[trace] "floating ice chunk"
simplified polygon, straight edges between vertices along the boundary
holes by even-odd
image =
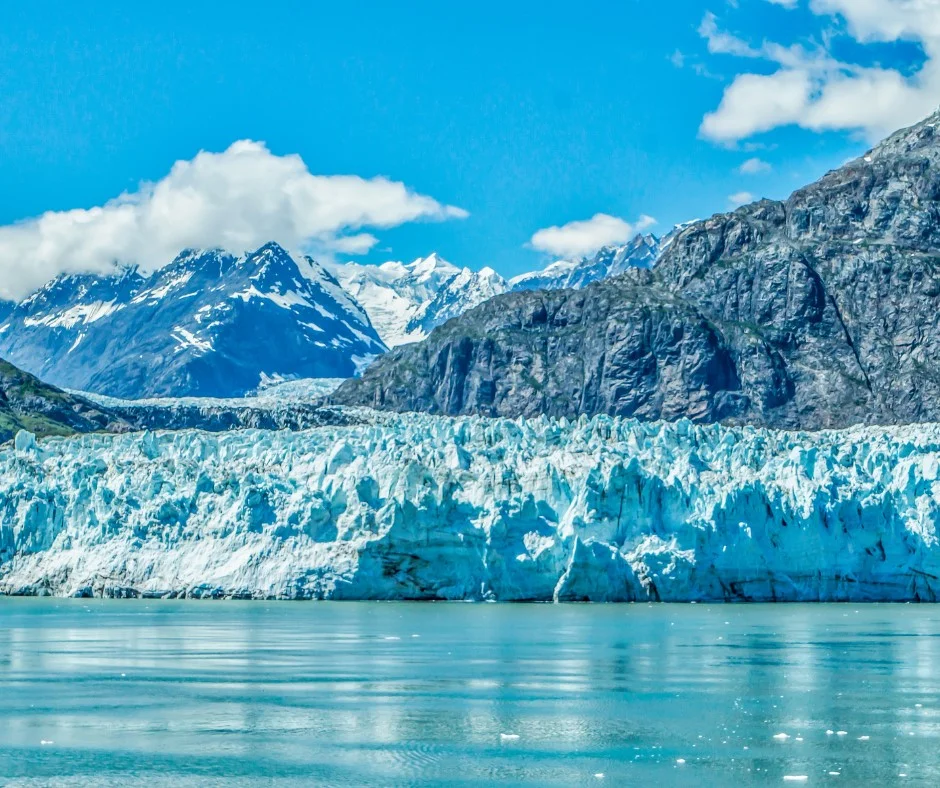
[[[835,734],[835,733],[833,730],[829,729],[826,730],[826,735],[829,736],[831,736]]]
[[[778,733],[772,737],[776,740],[784,741],[789,739],[790,738],[789,734],[785,733]]]
[[[686,760],[682,758],[679,758],[675,760],[677,765],[682,765],[686,764]]]
[[[605,774],[603,772],[599,772],[594,774],[594,778],[601,780],[605,778]]]
[[[870,740],[870,736],[866,735],[863,735],[858,737],[859,742],[860,741],[866,741]]]
[[[42,739],[40,742],[41,746],[44,746],[53,745],[55,741]]]
[[[830,776],[840,776],[841,773],[838,771],[829,771],[828,774]]]
[[[520,737],[518,734],[506,733],[501,733],[500,736],[501,741],[516,741],[520,739]]]
[[[837,737],[838,736],[844,736],[848,735],[847,731],[841,730],[840,730],[836,732]]]

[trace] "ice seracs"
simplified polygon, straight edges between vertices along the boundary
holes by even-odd
[[[596,418],[575,421],[454,419],[357,411],[362,424],[297,432],[164,432],[21,441],[0,451],[0,592],[65,595],[217,596],[358,599],[466,599],[590,601],[736,601],[932,600],[940,595],[940,425],[803,433]]]

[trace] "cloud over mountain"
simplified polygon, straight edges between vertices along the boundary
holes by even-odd
[[[467,212],[413,191],[404,184],[383,177],[365,178],[353,175],[313,175],[299,155],[274,155],[263,142],[240,140],[221,153],[199,152],[193,159],[175,162],[168,175],[155,183],[141,183],[136,191],[121,195],[96,208],[51,212],[0,228],[0,297],[19,298],[61,273],[105,272],[117,262],[138,264],[146,271],[168,264],[183,248],[222,247],[235,253],[253,249],[272,239],[287,247],[356,253],[368,251],[378,240],[363,228],[388,228],[419,220],[438,221],[467,217]]]
[[[589,220],[573,221],[561,226],[553,226],[539,230],[531,237],[530,244],[535,249],[560,257],[582,257],[598,251],[602,247],[626,243],[636,234],[656,224],[656,220],[649,216],[643,215],[634,223],[630,223],[620,218],[599,212]]]

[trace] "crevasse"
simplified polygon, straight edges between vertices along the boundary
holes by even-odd
[[[940,488],[940,425],[803,433],[597,418],[576,423],[375,415],[367,425],[292,432],[243,431],[219,435],[193,431],[86,436],[37,442],[22,433],[15,446],[0,451],[0,592],[10,594],[368,599],[570,600],[598,601],[935,600],[940,589],[940,548],[936,537]]]

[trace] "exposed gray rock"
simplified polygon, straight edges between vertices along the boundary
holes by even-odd
[[[676,236],[653,271],[636,271],[574,291],[516,293],[496,298],[437,329],[424,343],[401,348],[374,363],[361,380],[346,383],[333,398],[336,403],[450,414],[577,416],[603,413],[649,419],[687,417],[699,422],[744,422],[778,427],[816,429],[862,423],[906,423],[940,418],[940,113],[896,134],[867,154],[780,202],[767,200],[690,225]]]
[[[58,435],[63,436],[81,432],[103,431],[122,432],[132,428],[119,415],[96,405],[85,399],[68,393],[43,383],[36,378],[0,359],[0,445],[10,440],[21,430],[26,430],[38,436]]]

